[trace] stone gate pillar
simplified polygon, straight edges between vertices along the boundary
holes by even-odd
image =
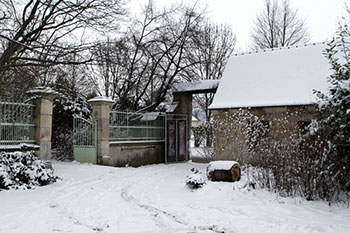
[[[103,157],[108,157],[109,155],[109,146],[110,116],[110,106],[115,102],[111,100],[106,97],[95,97],[95,98],[88,100],[92,108],[92,115],[93,121],[97,123],[97,163],[100,164]]]
[[[177,114],[183,114],[187,115],[187,126],[188,124],[187,133],[187,142],[189,146],[191,136],[192,118],[192,93],[182,92],[176,92],[174,93],[173,94],[173,98],[175,102],[178,102],[178,105],[174,113]]]
[[[34,89],[27,92],[27,94],[33,95],[37,97],[34,102],[35,106],[34,118],[35,128],[35,139],[36,143],[40,146],[39,154],[39,158],[51,165],[51,148],[52,126],[52,122],[53,102],[54,98],[59,94],[50,88],[46,87],[38,87]]]

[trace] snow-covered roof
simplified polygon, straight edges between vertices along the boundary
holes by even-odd
[[[327,78],[331,73],[331,67],[327,59],[323,53],[327,45],[324,43],[317,43],[317,44],[298,46],[290,48],[277,48],[272,50],[257,52],[241,55],[232,55],[225,69],[219,86],[210,109],[275,106],[300,105],[307,105],[316,102],[316,95],[312,92],[315,90],[326,92],[328,87]]]
[[[173,88],[173,92],[189,92],[194,93],[209,92],[207,91],[212,92],[216,90],[219,84],[220,80],[202,80],[200,81],[192,82],[178,83],[174,84]]]

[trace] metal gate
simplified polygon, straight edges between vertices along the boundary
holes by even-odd
[[[166,121],[165,128],[166,132],[165,136],[166,140],[165,147],[165,162],[170,162],[183,161],[188,160],[188,147],[187,140],[188,134],[187,129],[188,131],[187,120],[187,115],[179,114],[170,114],[166,116]]]
[[[86,162],[96,164],[97,162],[97,148],[96,150],[97,144],[97,124],[90,121],[79,117],[74,117],[73,124],[73,141],[74,159],[79,162]]]

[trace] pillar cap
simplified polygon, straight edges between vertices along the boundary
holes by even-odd
[[[40,86],[39,87],[35,87],[35,88],[30,90],[26,92],[26,94],[37,95],[43,97],[43,98],[52,100],[57,97],[59,93],[52,89],[53,88]]]
[[[114,101],[108,97],[102,96],[98,96],[96,97],[95,97],[91,99],[90,99],[87,101],[91,104],[95,104],[100,103],[110,104],[114,103]]]

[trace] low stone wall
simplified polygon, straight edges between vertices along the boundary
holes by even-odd
[[[0,153],[1,151],[12,152],[19,151],[24,152],[33,151],[37,154],[41,153],[40,152],[40,146],[34,144],[20,143],[21,144],[13,145],[0,145]]]
[[[110,155],[99,158],[99,164],[103,165],[120,167],[128,165],[129,166],[136,167],[149,164],[163,163],[165,162],[164,155],[164,147],[165,141],[132,141],[110,142],[110,146],[109,149]]]

